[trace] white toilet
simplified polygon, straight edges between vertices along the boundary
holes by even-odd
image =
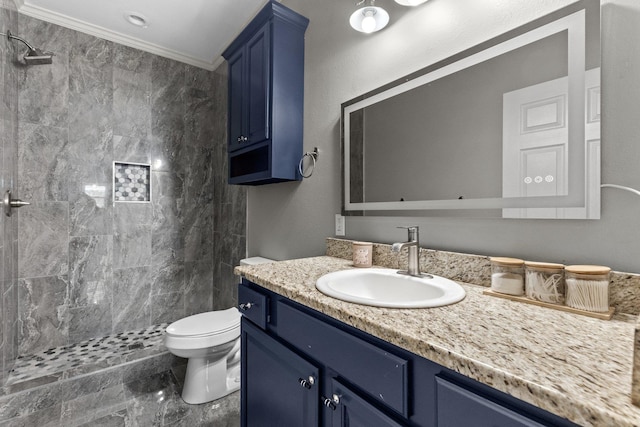
[[[167,327],[165,333],[164,344],[171,353],[177,356],[189,359],[182,393],[182,397],[185,402],[191,404],[200,404],[221,398],[239,389],[240,385],[240,327],[241,313],[233,307],[228,309],[197,314],[178,320]],[[260,264],[273,261],[259,257],[255,257],[241,260],[241,265]]]
[[[235,308],[230,308],[225,310],[202,313],[187,317],[170,324],[166,329],[164,343],[168,350],[174,355],[189,359],[182,393],[182,397],[185,402],[191,404],[200,404],[220,398],[240,388],[240,312]]]

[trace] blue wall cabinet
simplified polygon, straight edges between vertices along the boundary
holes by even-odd
[[[270,1],[223,54],[228,63],[228,152],[229,184],[239,184],[256,185],[301,179],[296,167],[302,155],[304,66],[304,34],[309,20],[276,2]]]
[[[241,351],[242,359],[241,425],[245,427],[268,426],[377,427],[578,427],[573,423],[416,355],[243,279],[239,289],[239,308],[243,311]]]

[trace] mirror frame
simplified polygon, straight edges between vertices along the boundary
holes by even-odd
[[[586,0],[582,0],[436,63],[342,104],[341,125],[342,149],[343,211],[344,215],[357,215],[367,211],[397,211],[495,209],[509,208],[578,207],[584,208],[586,204],[585,133],[584,127],[585,105],[584,87],[585,83],[586,53]],[[569,83],[568,94],[569,110],[567,119],[569,130],[569,158],[581,160],[570,163],[568,178],[568,195],[555,196],[496,198],[377,202],[350,202],[350,187],[350,114],[365,107],[487,60],[562,31],[568,31],[568,71]]]

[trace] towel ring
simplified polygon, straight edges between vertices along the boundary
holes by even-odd
[[[317,159],[319,154],[319,150],[315,146],[313,152],[305,152],[299,162],[298,167],[298,171],[303,178],[308,178],[312,176],[315,168]],[[303,172],[303,162],[306,157],[310,158],[312,162],[312,165],[309,173],[306,176]]]

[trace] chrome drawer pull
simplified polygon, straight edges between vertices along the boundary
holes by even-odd
[[[246,303],[239,304],[239,309],[243,311],[246,311],[252,308],[255,304],[255,303],[248,302]]]

